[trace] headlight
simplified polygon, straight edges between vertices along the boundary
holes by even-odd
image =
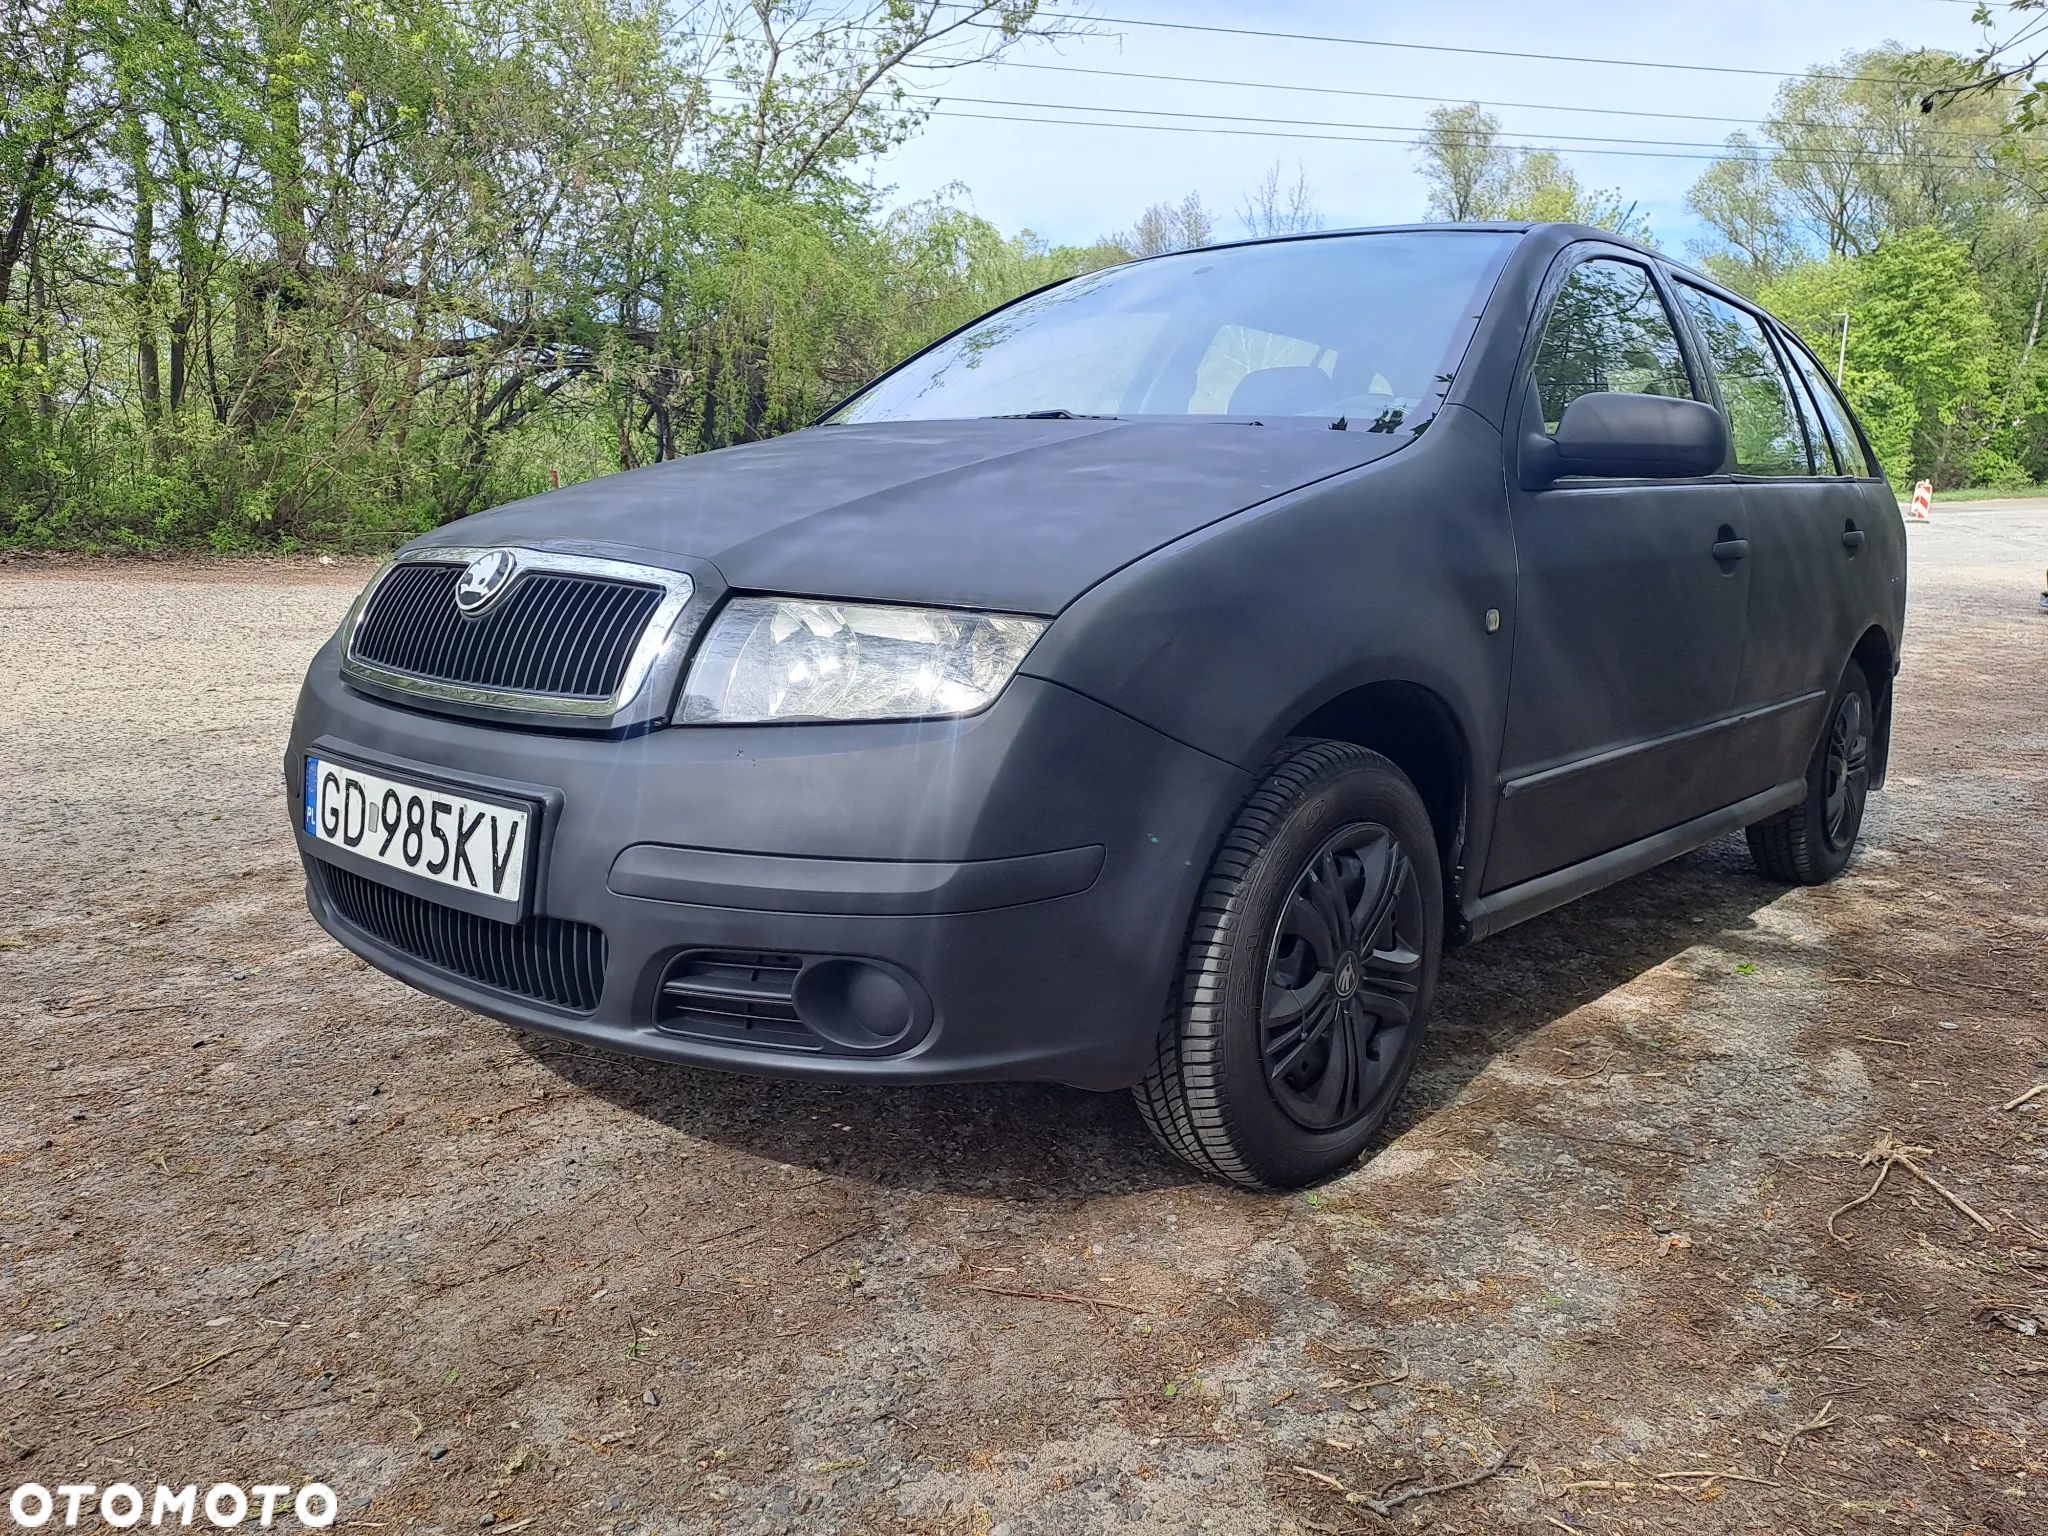
[[[871,720],[960,716],[979,710],[996,699],[1046,625],[1041,619],[918,608],[745,596],[728,602],[702,641],[690,669],[677,719],[685,724]]]

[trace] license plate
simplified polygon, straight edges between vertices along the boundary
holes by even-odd
[[[483,801],[378,775],[329,759],[308,755],[305,768],[305,831],[310,838],[404,872],[460,890],[517,903],[522,897],[532,816],[528,809]]]

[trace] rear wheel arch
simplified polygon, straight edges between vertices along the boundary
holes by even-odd
[[[1872,624],[1851,649],[1850,664],[1860,667],[1870,692],[1876,725],[1871,774],[1873,788],[1883,785],[1888,762],[1892,718],[1893,684],[1897,661],[1897,651],[1892,639],[1881,625]]]

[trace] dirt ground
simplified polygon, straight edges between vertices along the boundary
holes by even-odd
[[[363,566],[0,565],[0,1005],[9,1047],[0,1063],[0,1482],[329,1482],[350,1530],[608,1533],[1095,1533],[2048,1531],[2048,1094],[2004,1108],[2048,1071],[2048,616],[2035,612],[2048,510],[1942,511],[1912,535],[1915,585],[1893,771],[1850,875],[1816,892],[1764,886],[1733,839],[1450,958],[1427,1057],[1395,1132],[1375,1159],[1308,1196],[1257,1197],[1200,1182],[1151,1149],[1126,1100],[1050,1088],[803,1089],[623,1061],[520,1035],[387,981],[323,938],[304,912],[278,763],[299,671],[367,572]],[[1871,1187],[1881,1137],[1914,1148],[1864,1205],[1829,1215]]]

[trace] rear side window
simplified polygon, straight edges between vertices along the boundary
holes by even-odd
[[[1575,266],[1559,290],[1545,325],[1533,375],[1546,429],[1555,432],[1567,405],[1579,396],[1597,392],[1638,393],[1690,399],[1694,392],[1671,319],[1645,267],[1619,259],[1594,258]]]
[[[1718,381],[1729,420],[1736,472],[1747,474],[1777,476],[1806,476],[1812,474],[1802,424],[1787,379],[1758,318],[1705,292],[1680,283],[1681,300],[1692,317]]]
[[[1862,445],[1846,406],[1831,383],[1804,350],[1795,343],[1781,340],[1781,345],[1802,377],[1832,440],[1840,474],[1868,478],[1876,473],[1863,451]]]

